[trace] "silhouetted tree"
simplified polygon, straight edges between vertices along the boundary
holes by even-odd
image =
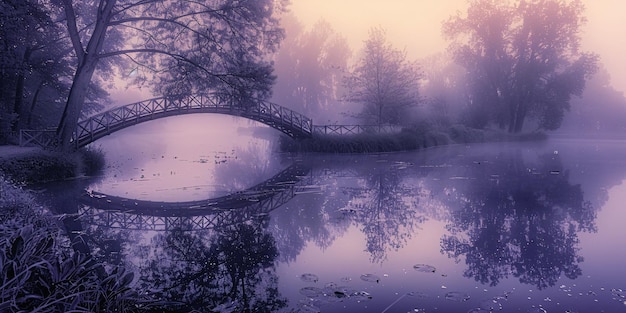
[[[0,56],[0,113],[0,141],[4,141],[9,133],[25,128],[42,128],[56,125],[62,108],[61,103],[65,102],[73,70],[69,62],[70,54],[69,41],[62,31],[60,12],[49,1],[22,1],[8,0],[0,3],[0,45],[2,49]],[[107,99],[108,94],[101,89],[98,79],[93,81],[89,86],[85,111],[98,108],[99,104],[94,104]]]
[[[71,45],[66,33],[63,33],[62,12],[49,1],[22,1],[8,0],[0,3],[0,43],[4,48],[0,55],[1,87],[0,106],[6,107],[1,111],[13,115],[12,128],[15,132],[19,129],[32,127],[43,128],[57,125],[62,112],[62,104],[66,101],[74,69],[71,63]],[[85,108],[82,113],[86,114],[102,107],[102,103],[108,101],[108,94],[102,87],[102,82],[99,77],[90,82],[87,91]]]
[[[83,107],[88,87],[98,66],[111,65],[111,57],[126,56],[142,70],[142,75],[136,76],[149,84],[157,91],[163,94],[182,94],[199,91],[216,90],[224,92],[228,97],[240,102],[247,102],[256,97],[268,97],[273,80],[271,64],[265,56],[273,51],[283,36],[274,13],[284,5],[281,1],[264,0],[260,1],[240,0],[200,1],[181,0],[171,1],[115,0],[101,0],[90,2],[79,0],[61,0],[61,4],[66,18],[67,30],[75,55],[76,69],[63,115],[57,131],[64,149],[69,149],[71,137]],[[146,71],[154,76],[147,78]]]
[[[417,104],[419,100],[418,91],[418,82],[420,75],[416,64],[407,60],[405,52],[395,49],[388,43],[385,31],[379,27],[371,29],[360,59],[344,81],[347,91],[346,100],[362,104],[363,108],[359,116],[367,123],[382,124],[402,124],[409,108]]]
[[[465,67],[471,80],[470,119],[472,126],[483,127],[492,122],[510,132],[521,132],[526,121],[531,118],[540,129],[554,130],[560,126],[564,114],[569,108],[570,99],[574,95],[581,96],[585,85],[585,79],[595,72],[597,55],[579,52],[580,40],[580,29],[585,21],[583,14],[584,8],[580,0],[527,0],[516,1],[472,0],[466,16],[457,15],[445,22],[443,32],[449,39],[460,39],[451,46],[455,52],[457,62]]]
[[[286,36],[275,58],[275,66],[277,81],[273,91],[273,101],[318,120],[324,117],[325,112],[334,108],[337,103],[341,77],[347,66],[347,62],[351,52],[346,39],[334,31],[330,24],[323,20],[318,21],[310,30],[305,31],[294,15],[285,15],[282,20],[282,24],[286,32]]]

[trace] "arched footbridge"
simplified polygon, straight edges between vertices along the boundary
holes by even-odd
[[[336,134],[341,135],[368,132],[391,132],[395,130],[391,126],[339,125],[313,125],[312,119],[304,115],[277,104],[264,101],[258,101],[245,105],[217,93],[207,93],[207,94],[173,97],[163,97],[151,99],[114,108],[89,117],[78,122],[73,140],[74,146],[78,148],[83,147],[103,137],[123,129],[145,122],[165,117],[198,113],[211,113],[238,116],[260,122],[280,131],[288,136],[296,139],[309,138],[316,134]],[[46,147],[54,146],[56,142],[56,130],[21,130],[20,135],[20,146],[36,145]]]

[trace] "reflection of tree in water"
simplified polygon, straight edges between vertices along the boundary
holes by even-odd
[[[578,254],[578,231],[595,231],[595,212],[589,203],[585,201],[580,185],[570,185],[568,172],[563,169],[559,158],[555,155],[540,156],[536,169],[526,165],[519,154],[517,155],[501,155],[492,165],[474,165],[469,176],[476,179],[469,183],[465,192],[459,187],[454,201],[461,201],[458,211],[453,211],[448,229],[451,234],[443,237],[441,243],[442,251],[457,259],[463,256],[468,267],[464,275],[486,284],[496,285],[511,274],[523,283],[531,284],[541,289],[554,285],[561,275],[574,279],[582,274],[579,264],[583,259]]]
[[[317,246],[323,249],[329,247],[335,239],[348,228],[350,222],[334,219],[338,215],[338,209],[346,205],[349,199],[337,189],[337,185],[332,183],[333,178],[323,177],[310,181],[315,186],[324,186],[324,191],[312,193],[303,193],[296,196],[281,209],[278,214],[272,215],[272,232],[279,248],[281,261],[294,261],[309,241],[313,241]]]
[[[216,165],[214,173],[215,181],[220,183],[223,189],[228,193],[244,190],[271,177],[287,166],[280,164],[282,160],[266,150],[273,149],[272,145],[265,147],[251,142],[247,147],[220,154],[216,154]]]
[[[274,265],[278,253],[272,236],[264,231],[261,225],[244,223],[228,227],[213,234],[206,232],[188,232],[177,230],[158,235],[154,239],[151,257],[142,268],[141,283],[147,290],[156,290],[155,297],[169,301],[181,301],[185,309],[208,310],[218,307],[229,307],[238,312],[273,312],[286,306],[287,301],[279,295],[277,284],[278,280]]]
[[[320,192],[304,193],[300,194],[289,202],[276,214],[272,215],[273,232],[281,252],[281,261],[293,261],[310,240],[323,249],[330,246],[335,239],[348,230],[351,224],[357,225],[366,236],[366,249],[371,255],[372,262],[381,262],[385,260],[389,251],[401,249],[415,232],[416,225],[423,222],[424,218],[414,210],[418,198],[415,189],[404,183],[406,163],[402,169],[392,162],[378,162],[374,159],[366,158],[346,158],[334,157],[321,160],[309,160],[312,164],[311,187],[320,188]]]
[[[346,209],[354,215],[353,220],[358,224],[362,225],[361,229],[366,237],[367,250],[370,254],[372,262],[378,263],[386,260],[388,250],[396,251],[404,246],[415,232],[417,225],[424,222],[425,218],[414,209],[417,205],[417,191],[403,183],[403,178],[400,171],[392,166],[373,167],[366,167],[361,186],[348,190],[352,198]]]

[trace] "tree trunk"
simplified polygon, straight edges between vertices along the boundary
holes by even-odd
[[[509,105],[509,114],[508,131],[509,133],[513,133],[515,128],[515,121],[517,120],[517,116],[519,108],[519,104],[517,101]]]
[[[37,88],[34,94],[29,107],[28,112],[27,118],[25,122],[25,128],[33,128],[33,119],[36,106],[37,103],[39,99],[39,96],[44,85],[44,80],[41,80],[39,83]]]
[[[25,77],[27,69],[22,67],[19,72],[17,79],[16,77],[15,95],[13,112],[18,115],[18,121],[12,125],[12,130],[17,132],[20,127],[24,125],[23,121],[27,120],[24,116],[26,112],[23,112],[24,94]],[[23,64],[28,64],[32,50],[31,48],[26,48],[23,58]]]
[[[85,61],[82,65],[78,67],[74,78],[66,104],[61,120],[57,129],[57,135],[60,140],[60,148],[66,152],[72,150],[72,145],[71,141],[77,125],[87,93],[87,91],[97,64],[97,59],[86,56]]]
[[[76,24],[76,14],[74,11],[72,0],[63,0],[63,5],[67,19],[67,23],[71,41],[76,53],[78,61],[78,65],[62,117],[57,130],[57,135],[60,141],[60,148],[65,152],[69,151],[73,148],[71,141],[78,122],[91,80],[99,59],[99,54],[102,50],[111,18],[113,14],[113,9],[117,0],[100,0],[99,10],[91,37],[89,39],[87,46],[84,50],[81,41],[81,37]]]
[[[515,133],[519,133],[522,131],[525,119],[526,113],[527,110],[526,105],[522,104],[523,105],[520,105],[519,111],[517,114],[516,118],[514,131]]]
[[[16,80],[16,84],[14,98],[14,103],[13,112],[17,115],[20,122],[23,118],[23,114],[22,109],[23,105],[24,85],[25,78],[24,73],[20,73]],[[18,126],[18,122],[14,122],[12,126],[12,131],[17,132],[19,128]]]

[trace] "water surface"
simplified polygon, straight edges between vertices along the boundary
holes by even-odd
[[[626,254],[623,204],[626,200],[626,142],[554,139],[539,143],[509,143],[446,146],[413,152],[366,155],[283,155],[272,152],[271,144],[258,137],[245,139],[243,146],[230,142],[174,150],[155,139],[151,151],[126,149],[131,156],[122,155],[99,182],[89,185],[89,190],[124,198],[158,202],[169,209],[165,215],[138,210],[117,209],[103,197],[101,208],[95,203],[80,206],[82,228],[97,242],[106,242],[94,251],[105,260],[124,264],[136,270],[136,287],[155,293],[157,298],[178,301],[185,308],[208,312],[237,312],[249,308],[256,312],[559,312],[618,312],[626,310]],[[185,207],[167,203],[177,201],[193,203]],[[229,201],[214,199],[235,194]],[[237,210],[227,208],[237,202]]]

